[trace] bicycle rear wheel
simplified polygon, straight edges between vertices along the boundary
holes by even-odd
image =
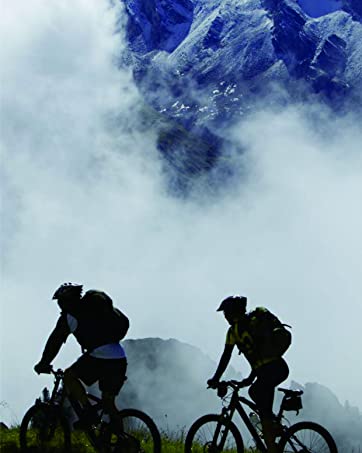
[[[21,451],[28,453],[52,453],[57,452],[61,453],[69,452],[71,443],[69,427],[59,408],[43,403],[37,403],[28,410],[21,423],[19,438]]]
[[[125,409],[118,412],[121,424],[121,432],[116,435],[113,435],[110,443],[110,448],[112,452],[117,453],[161,453],[161,437],[157,427],[151,417],[139,410],[133,409]],[[116,440],[111,441],[114,437]]]
[[[244,447],[242,438],[236,426],[231,421],[226,425],[224,420],[222,420],[221,416],[216,414],[208,414],[195,421],[188,431],[185,441],[185,453],[219,453],[223,452],[228,453],[244,453]]]
[[[279,453],[338,453],[337,447],[331,435],[325,428],[318,424],[313,422],[298,422],[291,426],[279,442]]]

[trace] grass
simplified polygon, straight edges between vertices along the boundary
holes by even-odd
[[[19,427],[15,427],[7,430],[2,428],[0,431],[0,453],[20,453],[19,436]],[[75,433],[75,431],[72,435],[72,453],[95,453],[95,451],[84,433],[79,432]],[[51,450],[52,453],[70,453],[69,451],[65,452],[63,448],[59,446],[54,446]],[[36,452],[39,453],[43,453],[37,449]]]
[[[19,448],[19,428],[15,428],[11,429],[0,429],[0,449],[1,453],[11,453],[20,451]]]
[[[19,427],[7,429],[0,429],[0,453],[20,453],[19,438]],[[169,435],[165,433],[161,433],[162,439],[162,453],[184,453],[184,439],[185,433],[181,433],[180,435]],[[95,451],[84,434],[80,432],[72,432],[72,453],[95,453]],[[51,451],[53,453],[70,453],[69,451],[65,452],[61,447],[54,446]],[[245,449],[245,453],[251,453],[251,451]],[[36,453],[42,453],[38,449]]]

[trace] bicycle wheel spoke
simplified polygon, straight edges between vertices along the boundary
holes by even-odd
[[[226,427],[222,425],[218,433],[215,432],[218,426],[217,422],[211,422],[211,421],[203,425],[199,429],[195,434],[192,445],[192,453],[203,452],[208,453],[225,452],[232,453],[237,451],[237,444],[235,438],[230,430],[225,437],[225,431]]]
[[[303,453],[322,453],[329,452],[329,448],[325,441],[321,435],[313,431],[307,430],[303,430],[295,435],[293,438],[294,445],[302,449]]]
[[[130,436],[125,439],[128,445],[128,450],[132,449],[132,447],[140,449],[142,451],[147,451],[148,447],[152,440],[152,436],[147,426],[140,420],[133,417],[128,417],[123,420],[123,428],[124,432]],[[133,439],[139,442],[136,442],[131,443]]]
[[[280,452],[289,453],[332,453],[337,452],[334,442],[329,433],[322,427],[314,423],[308,422],[301,422],[298,426],[298,424],[291,428],[291,432],[288,438],[283,440],[283,444]]]
[[[117,448],[113,451],[123,453],[160,453],[161,445],[160,435],[154,422],[145,414],[140,411],[132,409],[125,410],[120,412],[120,431],[117,435]]]

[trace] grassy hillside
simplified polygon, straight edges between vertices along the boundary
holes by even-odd
[[[19,440],[19,427],[6,430],[0,430],[0,449],[1,453],[20,453]],[[170,435],[166,433],[162,433],[162,453],[184,453],[184,447],[183,441],[185,433],[181,432],[177,435]],[[72,453],[96,453],[94,449],[93,449],[85,435],[81,433],[72,433]],[[55,447],[52,451],[55,453],[70,453],[69,451],[65,452],[63,449]],[[244,452],[249,453],[249,449]]]
[[[19,438],[19,427],[6,430],[2,429],[0,432],[0,449],[1,453],[20,453]],[[176,435],[170,436],[163,432],[162,439],[162,453],[183,453],[183,443],[184,433],[180,433],[180,435],[174,436]],[[95,451],[84,434],[79,432],[78,433],[72,432],[72,453],[95,453]],[[66,453],[60,448],[55,448],[53,453]]]
[[[19,427],[6,430],[2,429],[0,432],[0,449],[1,453],[20,453],[19,438]],[[79,433],[72,436],[72,443],[74,446],[73,453],[95,453],[95,450],[89,444],[88,440],[84,434]],[[56,453],[65,453],[63,449],[55,447],[53,451]]]

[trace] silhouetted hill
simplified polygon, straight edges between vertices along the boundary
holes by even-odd
[[[215,392],[206,388],[206,381],[215,371],[216,363],[199,349],[174,339],[144,338],[146,339],[127,340],[123,343],[127,353],[129,365],[127,374],[128,380],[123,388],[118,401],[119,407],[138,407],[151,415],[162,429],[167,429],[172,432],[189,427],[196,418],[206,413],[214,413],[220,411],[220,401],[217,397]],[[358,409],[351,406],[347,403],[343,406],[334,394],[325,386],[315,383],[308,383],[303,386],[292,381],[291,387],[304,389],[303,408],[297,417],[292,411],[286,414],[290,421],[313,420],[325,426],[333,433],[341,452],[351,453],[353,448],[362,448],[362,416]],[[240,379],[241,375],[231,368],[227,377]]]
[[[213,412],[219,408],[218,399],[214,391],[207,390],[206,380],[214,373],[216,365],[210,358],[197,348],[173,339],[165,340],[157,338],[146,338],[135,340],[127,340],[123,343],[126,350],[129,364],[127,373],[128,379],[121,393],[119,405],[124,407],[129,406],[141,408],[154,417],[161,426],[173,430],[188,426],[197,417],[206,412]],[[230,376],[237,377],[236,373],[231,370]]]

